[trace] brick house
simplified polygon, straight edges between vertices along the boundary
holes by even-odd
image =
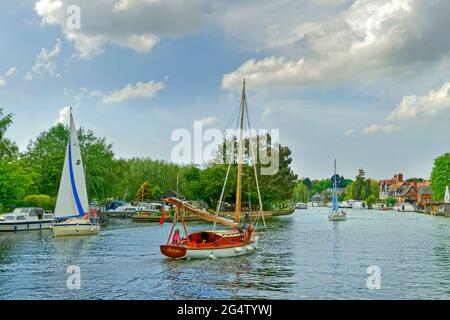
[[[417,200],[417,190],[414,185],[406,183],[403,183],[396,191],[396,200],[397,204],[408,203],[415,203]]]
[[[383,200],[389,197],[396,198],[396,192],[399,187],[404,184],[403,178],[403,174],[399,173],[399,174],[394,175],[394,177],[390,179],[382,180],[379,181],[379,197],[382,201]]]

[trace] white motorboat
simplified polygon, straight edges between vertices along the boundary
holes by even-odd
[[[364,201],[354,201],[352,205],[352,208],[355,209],[368,209],[368,206],[366,202]]]
[[[408,203],[403,203],[399,205],[397,210],[400,212],[414,212],[415,210],[414,206],[412,204]]]
[[[18,208],[14,209],[12,213],[0,215],[0,231],[20,231],[33,230],[50,229],[53,219],[53,214],[45,212],[42,208],[37,208],[34,207],[30,208]]]
[[[303,203],[298,203],[295,205],[295,209],[299,209],[301,210],[306,209],[308,208],[307,204]]]
[[[52,226],[54,236],[63,236],[86,235],[96,234],[100,231],[100,226],[95,212],[89,211],[89,205],[84,172],[77,132],[71,112],[70,113],[70,132],[60,184],[57,199],[55,210],[55,221]]]

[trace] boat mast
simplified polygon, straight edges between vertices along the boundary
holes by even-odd
[[[242,169],[243,147],[243,132],[244,126],[245,104],[245,78],[243,81],[242,99],[241,104],[241,117],[240,121],[239,140],[239,144],[237,164],[237,184],[236,197],[235,220],[237,222],[239,222],[241,211],[241,183]]]

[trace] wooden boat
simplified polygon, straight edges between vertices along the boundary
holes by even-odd
[[[328,220],[331,221],[345,221],[347,218],[346,212],[343,210],[339,211],[339,207],[337,197],[337,192],[336,171],[336,160],[334,160],[334,169],[333,184],[332,199],[332,203],[331,212],[329,213]]]
[[[224,193],[232,162],[229,163],[219,202],[218,203],[216,213],[212,214],[204,210],[194,207],[187,202],[173,197],[165,198],[164,201],[175,205],[177,209],[169,236],[167,240],[166,244],[160,246],[161,253],[167,257],[174,259],[196,259],[219,258],[234,257],[249,254],[256,250],[258,241],[258,234],[255,232],[258,218],[251,224],[239,225],[241,214],[241,183],[242,173],[243,151],[244,144],[243,139],[244,119],[246,112],[245,80],[244,79],[242,95],[240,117],[240,129],[238,154],[237,163],[237,181],[235,215],[234,220],[219,215]],[[214,223],[213,229],[198,232],[188,233],[185,221],[186,212],[193,214],[202,219]],[[255,153],[253,149],[253,145],[251,142],[250,153],[252,156],[255,176],[255,180],[259,201],[259,212],[265,225],[262,202],[256,168]],[[180,220],[185,234],[185,238],[174,241],[172,237],[175,227]],[[226,230],[215,230],[216,224],[220,224],[230,228]]]
[[[54,216],[56,220],[51,226],[54,236],[90,235],[99,233],[100,227],[96,213],[89,211],[89,205],[82,159],[75,124],[70,111],[70,131],[63,168],[57,199]]]

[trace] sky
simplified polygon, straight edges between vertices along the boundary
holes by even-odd
[[[14,113],[14,122],[6,134],[24,151],[32,139],[58,122],[68,123],[68,107],[72,107],[76,124],[91,129],[112,144],[116,157],[143,157],[171,161],[171,151],[177,142],[171,140],[172,133],[180,127],[193,131],[194,121],[202,121],[205,127],[223,130],[239,102],[242,79],[246,79],[248,105],[252,126],[257,129],[280,129],[280,143],[292,149],[293,171],[301,177],[326,178],[332,175],[333,159],[337,159],[339,174],[352,178],[361,167],[370,178],[385,179],[402,172],[406,177],[429,177],[435,157],[450,151],[450,4],[447,0],[422,1],[418,0],[247,0],[218,1],[196,0],[1,0],[0,5],[0,105],[6,113]]]

